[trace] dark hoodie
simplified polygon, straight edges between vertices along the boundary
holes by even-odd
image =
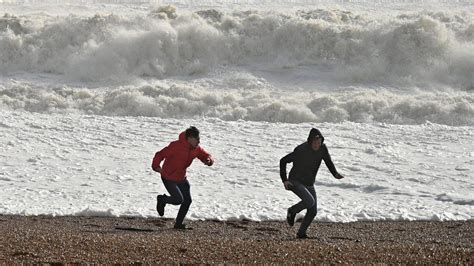
[[[314,185],[315,179],[322,160],[323,160],[334,177],[338,174],[328,152],[328,150],[324,142],[324,138],[318,129],[312,128],[306,142],[296,147],[294,151],[283,157],[280,161],[280,175],[283,182],[287,181],[286,164],[293,162],[293,166],[290,171],[289,176],[289,181],[295,180],[307,186],[311,186]],[[321,147],[315,152],[310,145],[314,138],[321,138],[322,142]]]

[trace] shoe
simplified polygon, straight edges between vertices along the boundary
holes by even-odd
[[[296,214],[295,214],[291,212],[291,208],[288,208],[287,213],[287,221],[289,225],[289,226],[293,226],[295,222],[295,220]]]
[[[303,234],[297,233],[296,238],[299,239],[307,239],[308,237],[306,233]]]
[[[186,230],[187,229],[185,224],[175,224],[174,227],[174,229],[182,230]]]
[[[157,204],[156,208],[159,215],[162,216],[164,215],[164,210],[166,203],[164,201],[164,195],[158,195],[157,198]]]

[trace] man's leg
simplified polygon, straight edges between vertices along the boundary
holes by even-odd
[[[163,179],[163,183],[168,192],[169,192],[170,196],[163,195],[162,200],[166,203],[168,203],[174,205],[178,205],[182,204],[184,200],[182,192],[181,192],[179,187],[179,183],[174,182]]]
[[[183,221],[187,213],[192,202],[192,200],[190,192],[190,185],[188,181],[188,180],[183,181],[185,182],[179,183],[177,185],[182,194],[183,198],[183,200],[178,213],[176,220],[176,225],[179,226],[183,224]]]
[[[292,185],[290,187],[291,191],[295,193],[301,200],[301,201],[291,207],[290,206],[290,211],[294,214],[296,214],[300,212],[304,209],[308,209],[312,207],[316,202],[314,194],[314,186],[312,192],[309,191],[307,186],[306,186],[299,182],[295,181],[290,181]]]
[[[297,234],[300,236],[305,236],[308,228],[311,223],[314,219],[317,213],[317,200],[316,193],[313,185],[312,186],[306,187],[307,191],[311,194],[314,199],[314,203],[311,207],[307,208],[307,211],[302,223],[301,224]]]

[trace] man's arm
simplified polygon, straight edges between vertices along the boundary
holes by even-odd
[[[294,161],[294,156],[295,158],[294,152],[292,152],[281,158],[280,163],[280,175],[282,182],[284,182],[288,181],[286,169],[286,165]]]
[[[212,156],[206,151],[201,147],[198,147],[198,156],[197,154],[198,159],[202,161],[205,165],[212,166],[214,162],[214,160]]]
[[[333,162],[331,158],[326,145],[323,145],[323,159],[327,167],[332,174],[335,178],[339,179],[343,178],[337,171]]]
[[[163,160],[169,155],[169,150],[170,150],[169,146],[166,147],[156,153],[153,160],[152,165],[152,169],[157,172],[161,172],[161,168],[160,165]]]

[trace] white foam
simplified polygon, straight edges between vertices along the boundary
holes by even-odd
[[[44,113],[77,113],[116,116],[143,116],[169,118],[213,117],[228,120],[238,120],[299,123],[304,122],[339,122],[343,121],[366,122],[381,122],[399,124],[420,124],[430,121],[436,123],[452,125],[472,125],[474,121],[474,98],[471,93],[459,91],[443,92],[414,90],[410,92],[398,93],[387,91],[362,88],[352,88],[339,92],[324,92],[300,91],[289,93],[275,89],[254,79],[239,79],[233,83],[245,85],[246,90],[222,87],[211,89],[209,84],[202,85],[158,85],[130,86],[115,88],[100,88],[94,89],[62,87],[51,89],[47,87],[37,87],[27,83],[16,83],[0,86],[0,108],[7,110],[23,110]]]
[[[332,8],[271,11],[264,11],[178,10],[176,14],[169,10],[158,12],[156,8],[150,8],[149,13],[131,12],[119,15],[111,14],[85,16],[81,14],[55,18],[42,15],[4,16],[0,30],[0,59],[3,74],[19,71],[55,73],[65,75],[74,80],[87,81],[109,81],[148,77],[167,78],[177,75],[189,75],[204,74],[218,67],[225,66],[256,65],[275,68],[293,68],[299,66],[329,66],[335,79],[361,83],[380,82],[391,84],[422,84],[428,86],[433,83],[447,84],[469,90],[473,88],[474,57],[472,39],[472,16],[468,13],[460,11],[401,13],[397,11],[390,14],[365,13]]]
[[[109,209],[104,211],[100,210],[96,210],[88,208],[87,208],[83,210],[72,214],[74,216],[99,217],[111,217],[116,216],[113,211],[114,210]]]
[[[469,1],[370,1],[356,0],[346,3],[339,1],[286,0],[274,2],[249,0],[192,0],[140,2],[126,0],[116,5],[107,0],[27,1],[4,1],[0,3],[0,164],[0,213],[33,215],[124,216],[156,217],[155,204],[156,194],[165,192],[159,178],[150,168],[150,161],[156,151],[177,137],[180,131],[192,124],[201,128],[203,145],[216,157],[216,164],[209,169],[196,162],[189,170],[194,200],[188,217],[192,219],[244,219],[261,220],[284,219],[286,207],[297,201],[296,196],[284,190],[278,174],[278,160],[304,140],[309,129],[314,126],[322,129],[336,166],[347,179],[333,180],[323,164],[317,179],[318,219],[322,221],[392,220],[473,220],[472,186],[474,102],[472,93],[474,65],[473,42],[473,4]],[[175,217],[178,208],[167,206],[166,217]],[[164,5],[173,2],[177,8]]]
[[[473,150],[473,127],[453,127],[429,123],[415,126],[400,125],[343,123],[339,124],[321,123],[308,123],[294,124],[221,120],[208,118],[198,119],[166,119],[139,117],[111,117],[91,115],[57,114],[45,114],[5,111],[0,114],[2,122],[10,127],[0,127],[0,162],[0,182],[2,187],[0,213],[34,215],[125,216],[156,217],[156,195],[165,191],[159,176],[150,169],[151,160],[155,152],[177,137],[179,132],[190,125],[198,126],[202,134],[202,145],[215,156],[216,162],[213,167],[207,167],[196,161],[189,169],[188,175],[194,200],[188,218],[193,219],[240,219],[263,220],[284,219],[288,207],[298,201],[297,197],[284,189],[279,176],[278,162],[280,158],[304,141],[310,128],[316,126],[321,129],[336,167],[347,178],[340,180],[333,179],[323,163],[318,174],[316,185],[318,197],[318,221],[396,220],[465,220],[474,218],[474,204],[470,194],[473,183],[471,172],[454,170],[459,165],[468,165],[473,158],[465,155]],[[178,207],[166,206],[166,217],[175,218]],[[7,145],[8,140],[14,142],[15,146]],[[363,152],[370,147],[374,153]]]

